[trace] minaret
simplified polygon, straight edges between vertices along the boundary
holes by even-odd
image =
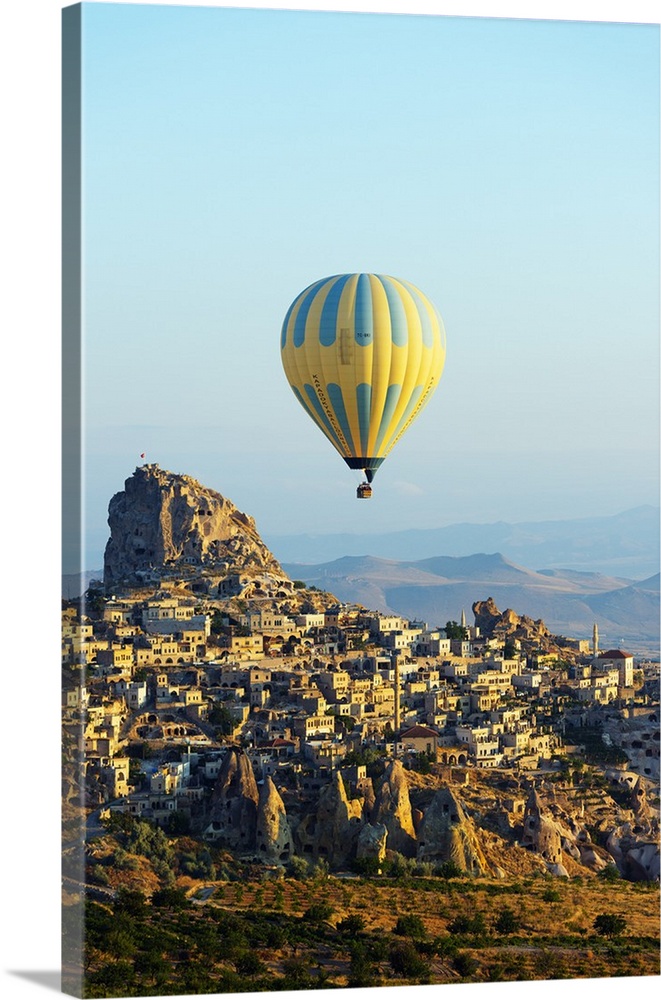
[[[599,651],[599,643],[598,626],[596,621],[593,626],[593,638],[592,642],[593,646],[593,657],[596,661]]]
[[[465,611],[466,610],[462,609],[461,618],[461,624],[462,628],[466,628],[466,620]]]
[[[395,673],[395,693],[394,716],[395,740],[397,740],[400,727],[400,680],[399,657],[398,652],[394,650],[393,654]]]

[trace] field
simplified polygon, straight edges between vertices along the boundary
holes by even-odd
[[[321,872],[307,879],[267,878],[257,881],[208,881],[182,877],[173,888],[157,891],[149,901],[136,889],[121,887],[112,898],[88,901],[87,984],[85,996],[95,997],[197,993],[437,983],[659,975],[659,886],[598,878],[553,879],[542,875],[517,881],[405,877],[387,878],[333,877]]]

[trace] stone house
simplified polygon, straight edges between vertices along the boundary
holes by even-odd
[[[147,686],[146,682],[120,680],[115,682],[111,682],[111,687],[116,697],[124,698],[129,709],[139,709],[145,705],[147,701]]]
[[[468,745],[470,759],[475,763],[481,766],[495,766],[502,761],[502,753],[498,736],[493,734],[490,726],[474,727],[463,725],[456,725],[456,739],[460,742]]]
[[[400,732],[398,739],[398,746],[403,750],[412,750],[416,752],[425,752],[433,754],[435,757],[438,744],[438,732],[428,727],[420,725],[415,725]]]
[[[610,668],[618,670],[618,683],[620,687],[629,688],[633,686],[634,657],[630,654],[618,649],[612,649],[604,652],[600,652],[595,661],[595,667],[600,671],[609,672]]]
[[[115,799],[124,797],[129,794],[129,757],[110,757],[102,768],[102,772],[104,776],[108,789],[110,799]]]
[[[344,670],[336,671],[321,671],[318,676],[317,681],[317,686],[329,703],[336,703],[345,698],[349,689],[350,681],[350,676],[348,672]]]
[[[335,726],[335,722],[333,716],[326,716],[317,715],[313,716],[301,716],[295,717],[292,721],[293,732],[303,741],[315,736],[326,734],[330,735],[334,734]]]
[[[264,655],[264,637],[260,634],[253,634],[248,636],[240,636],[236,635],[221,637],[220,644],[221,648],[226,649],[231,657],[241,660],[252,659],[256,660],[261,659]]]

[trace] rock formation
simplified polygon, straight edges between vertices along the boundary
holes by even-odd
[[[267,859],[282,862],[288,860],[292,853],[292,837],[283,801],[270,776],[267,776],[260,791],[256,819],[256,845],[258,854]]]
[[[423,861],[452,862],[462,870],[475,875],[484,875],[487,871],[488,867],[472,822],[466,815],[456,795],[448,787],[438,790],[425,812],[418,833],[418,859]]]
[[[544,860],[554,865],[562,864],[562,853],[561,836],[556,824],[545,808],[536,790],[532,789],[526,805],[524,817],[522,845],[542,856]]]
[[[626,822],[610,830],[606,843],[607,851],[623,876],[632,881],[658,881],[660,876],[660,851],[656,824],[651,824],[648,830],[642,830],[638,823]]]
[[[647,798],[646,787],[641,775],[638,777],[630,793],[630,802],[636,823],[636,832],[649,832],[651,828],[651,813]]]
[[[549,640],[550,632],[542,620],[534,620],[527,616],[521,616],[509,608],[501,613],[491,596],[487,600],[475,602],[472,607],[476,625],[482,635],[516,638],[524,642],[541,642],[545,645],[544,640]]]
[[[332,867],[342,866],[355,854],[357,841],[363,821],[362,800],[348,798],[340,772],[336,770],[332,780],[321,792],[315,812],[303,817],[296,830],[296,837],[300,853],[311,855],[315,858],[322,858]]]
[[[254,851],[256,842],[258,791],[250,760],[241,748],[233,747],[226,754],[212,793],[211,808],[211,819],[213,836],[231,848],[243,853]]]
[[[416,837],[406,775],[402,765],[397,759],[388,766],[372,812],[371,820],[372,824],[384,824],[388,833],[388,849],[402,854],[407,857],[413,857],[416,852]]]
[[[292,585],[258,534],[253,518],[239,511],[231,502],[215,491],[204,487],[192,477],[162,470],[156,463],[138,467],[125,484],[124,491],[115,494],[109,502],[108,522],[111,533],[104,555],[104,583],[107,588],[124,581],[135,584],[170,572],[213,573],[220,579],[233,571],[243,574],[264,574]]]
[[[383,861],[386,855],[387,831],[385,825],[367,823],[361,829],[357,840],[356,857],[359,859],[375,859],[379,861]]]

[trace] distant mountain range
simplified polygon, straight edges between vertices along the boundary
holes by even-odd
[[[499,552],[517,564],[547,569],[568,569],[624,577],[630,580],[643,580],[659,572],[660,508],[647,505],[634,508],[614,516],[540,522],[475,524],[462,523],[435,529],[413,529],[388,533],[270,536],[265,540],[280,562],[318,564],[349,556],[367,555],[392,560],[420,560],[433,553],[459,557],[479,552]]]
[[[472,603],[492,597],[501,611],[510,608],[521,614],[543,619],[552,632],[578,638],[591,638],[593,622],[598,624],[602,641],[657,657],[659,640],[659,508],[642,506],[611,517],[524,523],[462,524],[436,529],[415,529],[385,534],[300,535],[272,537],[266,543],[288,576],[330,591],[341,600],[424,620],[435,626],[459,619],[463,608],[470,622]],[[86,589],[90,578],[102,578],[102,571],[63,576],[63,596],[76,597]],[[125,515],[121,524],[123,536],[135,540]],[[208,520],[213,504],[207,489],[203,514]],[[204,489],[188,477],[189,488]],[[197,518],[199,502],[190,509]],[[158,470],[160,476],[174,475]]]
[[[659,640],[659,573],[639,583],[625,578],[573,570],[565,571],[554,569],[533,571],[516,564],[497,553],[455,557],[441,556],[413,561],[350,556],[318,565],[286,563],[282,565],[290,577],[332,592],[339,600],[364,604],[371,609],[392,612],[414,619],[421,619],[433,626],[443,626],[449,620],[459,620],[464,609],[468,621],[472,622],[472,603],[492,597],[501,611],[510,608],[535,619],[542,618],[552,632],[570,637],[591,639],[593,623],[598,624],[602,644],[622,645],[639,654],[657,656]]]

